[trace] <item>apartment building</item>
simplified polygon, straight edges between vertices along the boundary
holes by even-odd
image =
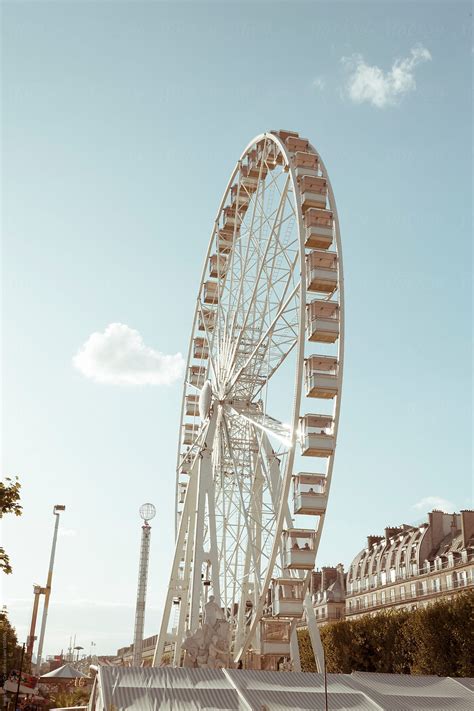
[[[317,622],[320,626],[332,622],[345,618],[345,576],[343,564],[339,564],[335,567],[325,567],[312,573],[310,588]]]
[[[474,510],[450,514],[435,510],[428,514],[428,521],[418,526],[403,525],[398,527],[387,527],[383,536],[372,535],[368,537],[366,547],[354,558],[346,577],[345,617],[349,619],[387,609],[407,608],[413,609],[441,598],[450,598],[474,585]]]

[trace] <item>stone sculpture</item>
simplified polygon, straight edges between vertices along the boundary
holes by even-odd
[[[184,661],[184,667],[190,667],[209,668],[214,669],[228,667],[230,663],[230,624],[224,618],[223,611],[215,601],[214,595],[210,597],[204,608],[204,623],[193,633],[188,629],[182,648],[185,652]]]

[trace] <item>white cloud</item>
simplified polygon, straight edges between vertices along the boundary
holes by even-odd
[[[343,57],[342,61],[349,75],[347,80],[346,91],[351,100],[356,103],[367,102],[379,108],[396,105],[403,95],[416,89],[414,70],[417,65],[432,58],[429,50],[419,45],[411,49],[409,57],[395,60],[390,70],[386,72],[376,65],[371,66],[366,63],[361,54],[355,54],[350,57]]]
[[[451,513],[455,511],[455,505],[451,501],[435,496],[429,496],[421,499],[420,501],[413,505],[413,508],[423,512],[428,512],[434,509],[441,510],[448,513]]]
[[[173,355],[166,355],[146,346],[140,333],[124,324],[118,323],[111,323],[103,333],[92,333],[73,359],[73,364],[84,376],[97,382],[124,385],[168,385],[181,378],[184,370],[184,361],[180,352]]]
[[[322,91],[325,87],[325,81],[322,77],[318,77],[313,80],[313,86],[314,88]]]

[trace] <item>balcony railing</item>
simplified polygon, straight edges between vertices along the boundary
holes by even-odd
[[[432,589],[424,591],[418,588],[414,594],[410,589],[406,591],[405,595],[400,595],[399,591],[392,596],[388,595],[383,603],[378,596],[376,603],[369,599],[367,605],[365,605],[362,598],[356,598],[361,603],[357,606],[354,605],[350,607],[346,603],[346,615],[356,614],[368,610],[372,610],[382,608],[386,608],[393,605],[414,603],[414,602],[469,589],[474,587],[474,581],[466,580],[452,581],[452,585],[447,585],[445,581],[440,581],[440,585],[438,589]]]
[[[379,573],[377,583],[375,586],[371,580],[368,586],[360,579],[360,588],[352,593],[348,593],[348,595],[356,595],[369,590],[372,590],[380,586],[389,586],[395,583],[413,579],[420,579],[422,576],[449,570],[453,570],[465,566],[474,561],[474,554],[469,554],[463,559],[454,560],[452,564],[447,562],[437,567],[432,563],[429,570],[423,565],[416,573],[412,572],[407,569],[404,573],[397,572],[394,580],[391,580],[389,574],[384,582],[381,578]],[[368,577],[372,578],[373,574]],[[359,581],[356,578],[355,582]]]

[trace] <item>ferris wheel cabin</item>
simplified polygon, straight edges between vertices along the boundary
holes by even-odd
[[[328,343],[335,343],[339,336],[339,304],[334,301],[315,300],[306,306],[306,324],[307,336],[309,341]]]
[[[283,541],[283,564],[286,569],[313,570],[316,556],[316,531],[309,529],[288,529],[282,533]]]
[[[289,618],[287,617],[301,618],[303,610],[303,600],[304,580],[297,578],[278,578],[272,580],[270,591],[272,611],[273,617],[280,617]]]
[[[209,358],[209,347],[206,339],[202,337],[195,337],[193,343],[193,357],[200,360]]]
[[[326,204],[328,191],[327,182],[325,178],[317,176],[310,176],[305,174],[301,178],[299,182],[301,197],[302,210],[304,212],[310,208],[326,208]]]
[[[215,311],[208,309],[200,309],[198,320],[198,329],[202,331],[209,330],[207,331],[212,331],[214,327],[215,319]]]
[[[306,285],[308,291],[331,294],[337,289],[337,254],[333,252],[321,250],[312,250],[306,257]]]
[[[223,277],[226,273],[228,265],[228,260],[226,256],[222,254],[222,255],[213,254],[210,258],[209,271],[210,277],[214,278]]]
[[[335,445],[335,439],[333,431],[333,426],[334,422],[333,417],[329,415],[308,414],[300,419],[301,442],[302,456],[330,457],[334,453]]]
[[[203,295],[203,299],[204,303],[209,304],[217,304],[219,297],[219,284],[217,281],[209,280],[204,283]]]
[[[325,513],[327,505],[327,480],[325,475],[305,473],[299,473],[293,476],[293,513],[296,515],[321,515]]]
[[[185,423],[183,426],[183,434],[182,441],[183,445],[191,445],[195,440],[200,430],[200,425],[192,423]]]
[[[315,398],[330,399],[334,398],[339,392],[340,383],[338,361],[337,357],[329,356],[325,356],[313,355],[305,359],[305,384],[306,396]]]
[[[313,208],[309,208],[304,215],[304,220],[306,235],[305,247],[312,249],[326,249],[330,247],[333,241],[333,229],[334,221],[332,212],[328,210]]]
[[[206,367],[199,365],[190,365],[189,370],[188,381],[193,385],[198,388],[202,388],[204,384],[206,376]]]
[[[266,619],[261,621],[261,649],[263,655],[268,655],[289,656],[290,652],[290,632],[291,630],[289,622],[271,619]]]
[[[199,394],[187,394],[185,400],[185,414],[188,416],[197,417],[199,414]]]

